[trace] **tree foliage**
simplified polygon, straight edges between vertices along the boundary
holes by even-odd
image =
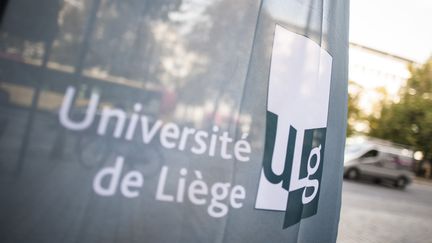
[[[370,131],[369,135],[399,143],[409,145],[418,150],[423,152],[426,159],[432,159],[432,58],[427,63],[419,67],[410,66],[411,75],[406,84],[400,91],[400,98],[399,102],[393,102],[388,104],[384,104],[379,117],[372,117],[370,120]]]
[[[349,85],[348,102],[348,110],[347,129],[346,133],[348,137],[354,134],[355,132],[354,124],[363,117],[360,109],[358,106],[359,100],[360,95],[359,97],[361,87],[357,84],[351,81],[349,81]]]

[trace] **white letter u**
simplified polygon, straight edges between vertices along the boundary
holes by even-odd
[[[91,96],[90,101],[88,105],[84,119],[80,122],[75,122],[70,119],[68,115],[72,104],[73,98],[75,94],[75,87],[69,86],[66,91],[66,92],[59,114],[59,118],[62,125],[71,130],[83,130],[89,127],[92,123],[94,119],[96,110],[99,100],[99,95],[96,93],[92,93]]]

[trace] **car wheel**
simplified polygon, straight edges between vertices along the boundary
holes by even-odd
[[[349,169],[346,173],[346,178],[352,180],[356,180],[358,179],[360,174],[358,170],[356,169]]]
[[[401,189],[405,188],[405,187],[407,184],[407,179],[403,177],[399,177],[395,182],[396,183],[394,183],[397,188],[401,188]]]

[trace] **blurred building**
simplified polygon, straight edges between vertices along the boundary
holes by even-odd
[[[350,42],[349,47],[349,79],[351,83],[349,90],[350,94],[358,95],[358,106],[365,115],[379,114],[380,108],[383,101],[389,101],[398,102],[399,98],[399,91],[402,86],[406,84],[406,80],[410,77],[409,66],[416,63],[414,61],[406,58],[358,44]],[[355,127],[357,131],[368,131],[367,124],[358,123]]]

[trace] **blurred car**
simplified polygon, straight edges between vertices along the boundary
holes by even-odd
[[[403,146],[386,141],[372,138],[359,137],[359,138],[348,138],[345,150],[344,169],[344,177],[351,180],[364,179],[369,179],[377,183],[388,182],[399,188],[403,189],[412,182],[414,175],[412,168],[414,160],[412,151]]]

